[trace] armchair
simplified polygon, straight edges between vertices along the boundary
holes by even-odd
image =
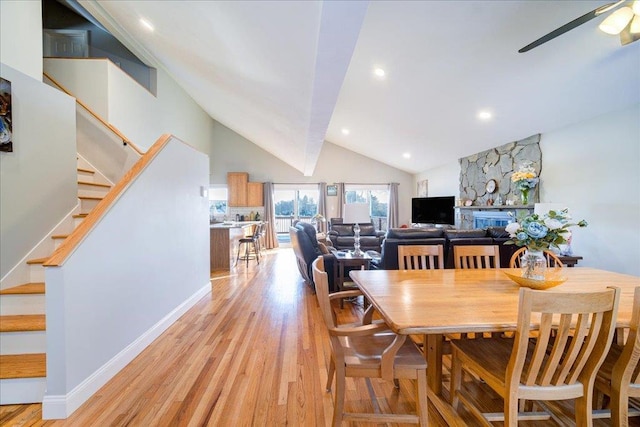
[[[324,254],[317,240],[315,228],[309,223],[299,222],[290,228],[290,237],[292,246],[296,259],[299,271],[305,282],[315,288],[312,273],[312,262],[319,256],[324,257],[324,264],[327,271],[333,271],[335,257],[332,253]],[[329,285],[331,290],[335,290],[333,278],[333,273],[329,277]]]

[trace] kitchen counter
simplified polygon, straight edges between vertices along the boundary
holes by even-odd
[[[253,233],[254,226],[260,223],[260,221],[245,221],[237,222],[218,223],[214,223],[210,224],[210,269],[212,272],[218,270],[229,270],[235,259],[239,245],[239,239],[249,236]]]
[[[229,228],[242,228],[259,224],[262,221],[241,221],[237,222],[233,221],[234,222],[226,222],[214,223],[210,224],[210,229],[217,228],[222,228],[220,229]]]

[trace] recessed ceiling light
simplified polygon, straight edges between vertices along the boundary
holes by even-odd
[[[373,72],[376,77],[380,78],[384,78],[386,74],[384,70],[381,68],[375,68]]]
[[[406,159],[407,159],[411,158],[411,154],[407,152],[403,153],[402,156]]]
[[[148,21],[143,18],[140,18],[139,20],[140,24],[144,27],[149,31],[153,32],[154,30],[154,26]]]
[[[488,120],[492,118],[492,116],[491,112],[487,111],[480,111],[478,114],[478,118],[482,120]]]
[[[343,135],[348,135],[350,134],[350,130],[346,128],[342,128],[341,131]]]

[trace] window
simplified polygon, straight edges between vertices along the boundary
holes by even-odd
[[[388,204],[389,196],[388,185],[384,184],[367,184],[361,185],[349,184],[345,184],[345,203],[368,203],[370,207],[370,215],[374,224],[378,230],[386,231],[387,227]]]
[[[209,190],[209,205],[210,219],[213,220],[217,216],[225,216],[227,213],[227,200],[228,194],[226,186],[211,186]]]
[[[318,207],[319,193],[317,184],[274,184],[274,196],[276,223],[276,229],[278,233],[288,233],[290,227],[295,220],[307,222],[311,222],[312,217],[318,213]]]
[[[275,212],[275,216],[293,217],[295,209],[295,190],[274,190]]]
[[[316,189],[314,190],[301,190],[297,191],[298,209],[298,218],[310,218],[318,213],[318,190]]]

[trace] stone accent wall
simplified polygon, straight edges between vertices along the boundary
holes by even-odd
[[[459,159],[461,169],[460,176],[460,204],[470,199],[474,206],[487,206],[489,199],[495,202],[499,194],[502,200],[502,204],[506,204],[508,200],[513,201],[514,206],[520,205],[520,193],[511,181],[511,176],[513,172],[518,170],[525,161],[531,161],[539,177],[542,166],[542,157],[539,144],[540,140],[540,133],[525,139],[510,143],[463,158]],[[491,179],[496,179],[497,189],[493,194],[487,194],[485,188],[487,182]],[[539,201],[539,185],[530,192],[529,203],[532,204]]]

